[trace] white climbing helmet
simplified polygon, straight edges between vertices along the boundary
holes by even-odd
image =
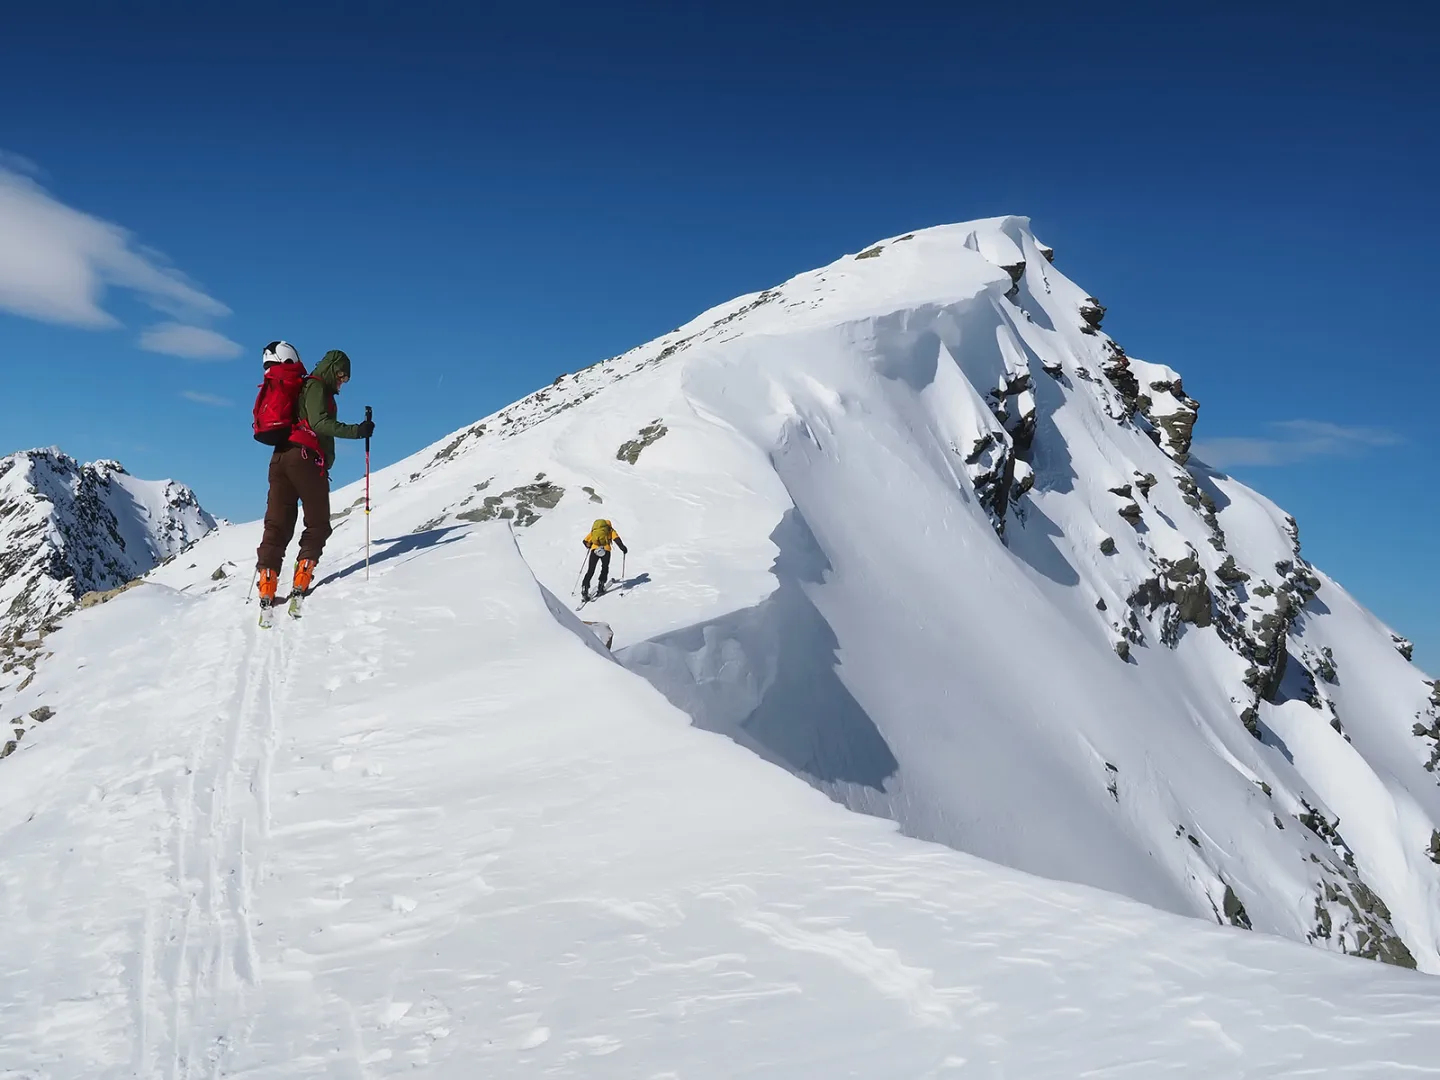
[[[267,367],[272,363],[295,362],[300,362],[300,356],[297,349],[288,342],[280,340],[270,342],[265,348],[262,355],[262,365]]]

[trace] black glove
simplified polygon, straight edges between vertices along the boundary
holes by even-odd
[[[364,439],[368,439],[373,435],[375,428],[375,424],[373,419],[367,419],[357,425],[358,437]]]

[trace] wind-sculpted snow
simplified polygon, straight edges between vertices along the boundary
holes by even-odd
[[[649,582],[606,603],[622,656],[709,729],[726,732],[855,808],[894,817],[909,832],[1041,874],[1094,884],[1179,912],[1258,928],[1339,950],[1440,971],[1440,870],[1428,853],[1440,816],[1427,681],[1390,645],[1391,634],[1344,598],[1301,554],[1296,523],[1262,497],[1189,455],[1198,408],[1173,369],[1134,358],[1100,330],[1104,306],[1057,270],[1022,218],[1004,218],[915,232],[708,312],[655,342],[570,375],[390,470],[391,496],[425,504],[413,527],[458,521],[490,496],[543,478],[571,494],[543,514],[522,514],[521,546],[541,577],[559,592],[572,586],[587,518],[608,513],[637,545]],[[787,517],[814,538],[821,574],[789,584],[777,529]],[[667,433],[632,461],[623,450],[661,427]],[[1375,789],[1385,798],[1356,801],[1351,792]]]
[[[695,729],[653,689],[611,659],[561,601],[536,584],[504,525],[494,522],[381,538],[366,582],[358,526],[343,523],[333,541],[330,582],[313,596],[304,620],[263,632],[244,618],[239,576],[178,591],[150,583],[68,620],[26,701],[55,704],[42,738],[7,763],[0,818],[0,1074],[58,1080],[114,1076],[715,1077],[1006,1075],[1067,1080],[1077,1075],[1276,1077],[1311,1075],[1408,1076],[1431,1068],[1440,1053],[1440,985],[1427,978],[1167,914],[1085,887],[1047,881],[900,835],[889,822],[850,813],[726,739]],[[256,540],[251,526],[222,530],[203,547],[215,559],[239,560]],[[798,581],[817,570],[792,521],[779,539]],[[420,510],[397,492],[392,516]],[[640,604],[640,585],[611,606]]]
[[[1189,454],[1199,408],[1172,369],[1131,357],[1101,330],[1104,305],[1060,273],[1023,218],[1002,218],[910,233],[711,311],[653,343],[574,373],[374,476],[372,578],[365,581],[360,487],[335,492],[337,530],[306,620],[259,639],[241,602],[259,524],[219,528],[140,586],[46,639],[56,653],[0,702],[24,733],[0,768],[0,861],[50,899],[0,949],[0,969],[70,972],[19,997],[0,1027],[26,1055],[77,999],[68,1035],[142,1075],[185,1075],[201,1061],[272,1075],[419,1069],[576,1075],[945,1075],[967,1063],[1027,1076],[1073,1076],[1088,1069],[1190,1075],[1384,1074],[1435,1060],[1434,993],[1421,977],[1320,955],[1318,948],[1440,972],[1440,688],[1409,664],[1402,641],[1302,556],[1298,525],[1271,502]],[[608,516],[631,547],[612,567],[619,586],[570,619],[591,520]],[[73,842],[77,882],[111,876],[110,857],[149,869],[100,901],[41,866]],[[98,998],[75,989],[97,968],[113,975]],[[92,842],[111,814],[132,839]],[[106,940],[107,968],[77,943]],[[737,1048],[733,1020],[756,1034]]]

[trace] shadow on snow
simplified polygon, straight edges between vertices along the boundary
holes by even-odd
[[[461,537],[453,534],[466,531],[469,526],[447,526],[394,538],[384,538],[373,541],[373,545],[391,545],[370,557],[369,564],[372,568],[384,562],[427,548],[459,541]],[[327,576],[318,582],[317,587],[341,580],[365,569],[367,562],[363,557],[350,565]]]
[[[792,508],[769,537],[780,550],[771,569],[779,587],[760,604],[626,648],[617,654],[624,666],[647,679],[701,728],[722,734],[809,782],[847,805],[846,789],[856,785],[879,792],[900,766],[874,723],[836,674],[837,637],[804,590],[804,583],[819,583],[829,565],[803,518]]]

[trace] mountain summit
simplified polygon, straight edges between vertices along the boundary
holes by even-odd
[[[24,689],[0,692],[0,715],[17,717],[17,748],[0,766],[1,1066],[43,1075],[392,1075],[947,1076],[965,1069],[1045,1078],[1165,1064],[1194,1075],[1277,1076],[1301,1062],[1372,1076],[1399,1075],[1437,1056],[1434,980],[1321,950],[1440,972],[1440,689],[1409,663],[1405,644],[1302,556],[1297,524],[1267,500],[1189,453],[1199,408],[1172,369],[1132,357],[1102,331],[1103,305],[1060,273],[1024,218],[1004,217],[907,233],[712,310],[654,342],[576,372],[375,475],[368,564],[359,484],[335,493],[335,532],[303,619],[262,631],[241,598],[260,524],[222,527],[112,603],[68,618]],[[615,650],[571,611],[592,520],[610,518],[629,546],[613,589],[582,609]]]
[[[611,515],[645,562],[644,590],[590,609],[615,628],[617,656],[705,728],[723,733],[855,809],[896,819],[907,832],[1042,875],[1090,884],[1170,910],[1290,937],[1339,951],[1440,972],[1440,687],[1409,664],[1409,647],[1303,557],[1297,523],[1263,496],[1190,455],[1199,409],[1176,370],[1131,356],[1102,330],[1105,306],[1061,273],[1025,218],[1003,217],[907,233],[713,310],[658,340],[569,376],[395,467],[390,507],[417,505],[415,525],[431,529],[493,518],[513,519],[526,560],[556,593],[570,587],[576,528],[589,516]]]

